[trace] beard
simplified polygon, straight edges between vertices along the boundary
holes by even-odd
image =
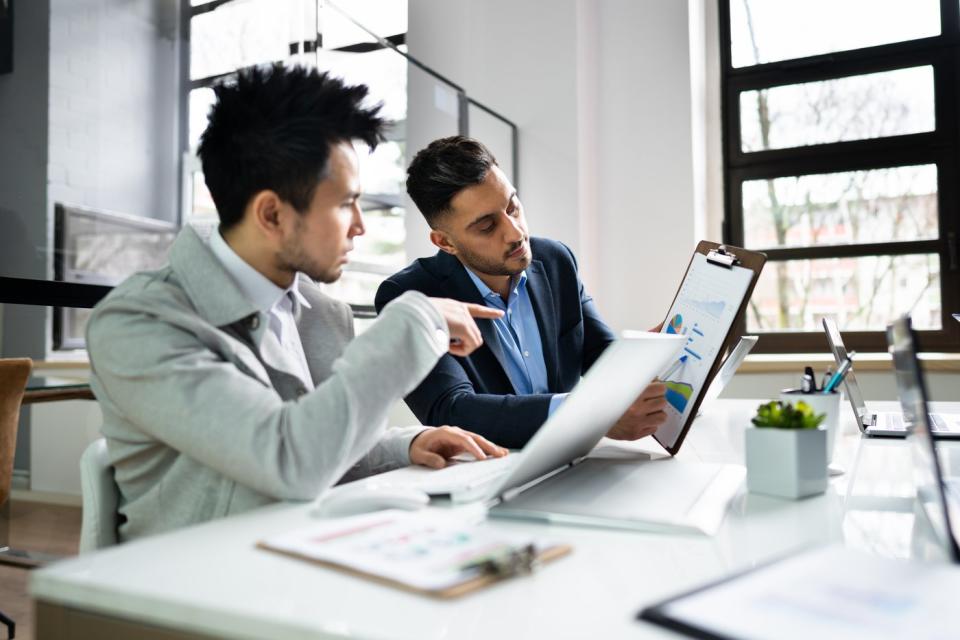
[[[295,225],[295,234],[288,238],[275,258],[277,266],[282,270],[291,274],[300,272],[306,275],[314,281],[326,284],[331,284],[335,282],[341,277],[343,269],[339,264],[332,266],[326,266],[309,256],[301,243],[303,223],[299,219]]]
[[[517,262],[517,266],[512,266],[508,264],[506,256],[517,249],[521,244],[527,242],[527,237],[522,242],[512,246],[500,260],[492,260],[462,247],[457,247],[457,255],[464,264],[475,272],[496,276],[516,276],[525,270],[529,265],[532,259],[528,253],[519,258],[514,258],[512,262]]]

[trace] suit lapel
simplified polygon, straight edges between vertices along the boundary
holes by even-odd
[[[549,281],[544,272],[542,262],[534,260],[528,270],[527,291],[530,297],[539,328],[548,381],[548,389],[556,389],[558,385],[558,356],[557,349],[558,341],[557,312],[554,306],[552,292]]]
[[[463,302],[485,305],[482,296],[462,265],[456,258],[444,252],[438,252],[438,259],[443,268],[447,273],[452,297]],[[507,358],[494,324],[492,320],[477,319],[477,324],[483,337],[484,343],[494,356],[501,368],[505,379],[509,381],[506,364]]]

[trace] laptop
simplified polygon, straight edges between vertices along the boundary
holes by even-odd
[[[916,336],[912,328],[909,316],[905,316],[890,324],[887,329],[887,339],[898,381],[901,405],[904,415],[915,416],[908,440],[911,444],[916,489],[921,511],[951,561],[960,562],[960,495],[959,479],[944,477],[934,440],[935,436],[929,418],[926,386],[917,356]]]
[[[586,457],[652,379],[679,355],[686,342],[686,337],[654,333],[638,333],[621,339],[609,346],[562,404],[521,451],[505,457],[451,465],[438,471],[413,466],[384,473],[368,480],[382,486],[418,488],[433,496],[448,496],[455,502],[486,501],[491,506],[490,515],[642,530],[683,529],[712,533],[719,525],[729,501],[741,487],[745,471],[741,465],[693,464],[668,459],[663,461],[607,460]]]
[[[862,433],[868,436],[889,437],[906,437],[912,425],[903,412],[873,412],[868,409],[856,379],[853,365],[843,381],[846,395],[854,412],[857,423]],[[943,414],[935,413],[928,416],[932,431],[937,438],[960,438],[960,414]],[[847,360],[847,351],[835,321],[825,317],[822,322],[829,347],[834,357],[838,367]],[[901,377],[897,375],[898,395],[911,391],[902,387]]]

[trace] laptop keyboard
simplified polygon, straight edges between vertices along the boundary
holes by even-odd
[[[886,414],[884,420],[884,426],[889,429],[896,430],[907,430],[907,424],[903,419],[902,415],[898,414]],[[947,422],[938,414],[928,413],[928,422],[932,432],[949,430]]]
[[[483,461],[455,462],[442,469],[434,471],[427,479],[427,487],[422,488],[428,493],[454,493],[458,490],[472,489],[490,483],[507,472],[514,460],[510,455],[500,458],[489,458]],[[447,489],[439,491],[430,490],[432,488]]]
[[[481,461],[451,461],[446,468],[436,470],[415,466],[405,467],[376,476],[377,482],[391,487],[418,489],[430,495],[452,495],[472,493],[494,482],[508,472],[514,463],[518,462],[521,454],[516,453],[500,458],[491,458]]]

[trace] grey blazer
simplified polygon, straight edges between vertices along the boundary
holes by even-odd
[[[386,415],[393,404],[415,388],[447,350],[449,338],[444,319],[421,293],[406,294],[384,309],[376,323],[354,340],[350,307],[324,295],[307,277],[300,280],[300,290],[313,308],[301,308],[297,323],[315,388],[308,391],[296,376],[267,365],[256,347],[267,323],[194,230],[186,226],[173,245],[167,267],[134,275],[119,285],[95,309],[87,326],[87,344],[92,368],[91,385],[103,411],[103,429],[120,494],[120,539],[127,540],[237,513],[278,500],[310,500],[345,476],[360,476],[409,464],[408,447],[422,427],[386,429]]]

